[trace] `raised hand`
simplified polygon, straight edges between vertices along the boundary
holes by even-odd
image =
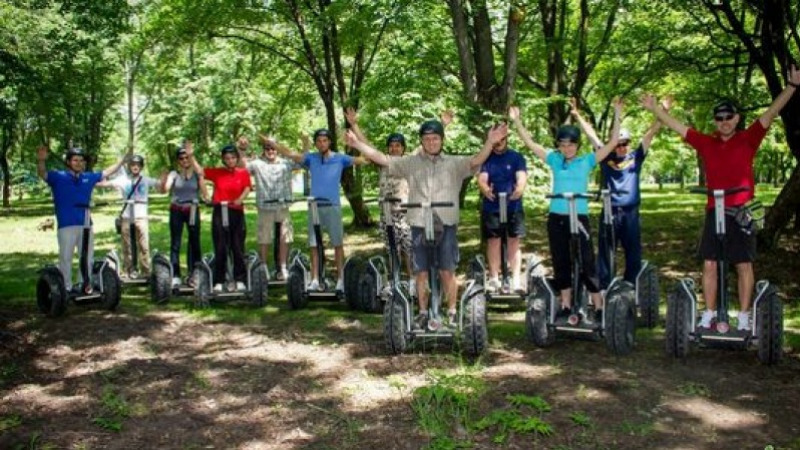
[[[349,129],[345,132],[345,139],[347,146],[354,148],[360,143],[360,141],[357,136],[355,132]]]
[[[502,123],[492,127],[489,132],[487,140],[493,145],[499,142],[503,139],[508,135],[508,127],[507,123]]]
[[[194,153],[193,144],[191,140],[186,140],[184,141],[184,145],[183,147],[189,157],[193,156]]]
[[[345,111],[344,115],[347,122],[350,126],[353,126],[358,124],[358,115],[357,111],[353,108],[349,107],[345,109]]]
[[[511,106],[509,109],[508,114],[509,118],[513,121],[515,121],[519,120],[520,116],[520,112],[519,107],[515,106]]]
[[[570,114],[576,114],[579,112],[577,100],[575,97],[570,97],[568,101],[568,103],[570,107]]]
[[[641,96],[641,106],[646,109],[652,112],[657,106],[657,101],[654,95],[650,93],[648,93]]]
[[[440,119],[442,123],[443,127],[447,127],[453,121],[454,117],[454,111],[451,109],[447,109],[443,111],[442,111],[440,115]]]
[[[662,108],[666,111],[668,111],[671,109],[673,98],[670,96],[666,96],[661,100],[661,104]]]
[[[797,66],[793,64],[790,68],[788,76],[788,82],[794,84],[796,88],[798,84],[799,86],[800,84],[800,70]]]

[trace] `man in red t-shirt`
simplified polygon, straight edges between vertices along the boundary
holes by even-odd
[[[772,122],[800,86],[800,70],[793,64],[788,75],[788,84],[761,116],[745,130],[739,130],[738,126],[742,118],[735,104],[729,101],[721,101],[713,109],[716,131],[709,135],[702,134],[678,121],[661,108],[653,95],[647,93],[642,100],[643,107],[649,110],[663,123],[681,135],[687,143],[696,149],[705,170],[708,189],[727,189],[745,186],[748,190],[726,196],[725,207],[740,207],[754,197],[755,186],[753,168],[753,162],[759,146]],[[706,208],[707,212],[700,250],[704,262],[703,275],[703,289],[706,305],[699,326],[710,329],[712,320],[716,317],[717,291],[717,259],[721,257],[736,267],[740,308],[738,316],[738,330],[750,330],[749,314],[754,283],[754,275],[752,263],[755,258],[755,234],[749,229],[743,229],[733,218],[726,214],[726,250],[724,255],[718,255],[715,237],[714,201],[709,197]]]
[[[212,218],[212,235],[214,246],[214,292],[222,292],[227,264],[228,244],[232,253],[234,272],[233,273],[237,291],[243,291],[247,288],[245,282],[247,278],[244,251],[246,228],[243,202],[251,190],[251,181],[249,173],[246,169],[238,167],[239,158],[237,149],[232,145],[227,145],[220,150],[223,163],[223,167],[217,168],[202,168],[194,157],[192,148],[190,144],[186,146],[186,151],[196,172],[207,181],[215,184],[212,199],[214,206]],[[222,202],[228,202],[228,217],[229,223],[227,231],[222,225]]]

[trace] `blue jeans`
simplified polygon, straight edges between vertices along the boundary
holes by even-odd
[[[605,233],[599,233],[598,243],[599,247],[598,264],[598,273],[602,290],[606,289],[615,274],[611,273],[609,254],[609,246],[614,251],[618,242],[622,245],[625,256],[625,266],[624,279],[629,282],[634,283],[641,268],[642,251],[641,240],[641,231],[638,205],[625,207],[612,207],[614,216],[613,222],[615,237],[617,242],[611,243]],[[601,214],[600,230],[603,230],[602,218],[604,214]]]

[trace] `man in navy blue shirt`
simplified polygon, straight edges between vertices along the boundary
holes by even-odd
[[[38,175],[50,186],[54,203],[57,222],[57,236],[59,248],[59,270],[61,271],[66,289],[70,289],[72,285],[72,260],[76,247],[82,246],[83,235],[82,231],[87,211],[95,185],[117,171],[124,164],[125,158],[121,159],[115,164],[101,172],[86,172],[86,155],[81,148],[72,148],[67,151],[65,158],[65,163],[67,170],[46,170],[45,162],[48,154],[47,146],[40,146],[37,151],[38,162],[37,169]],[[94,242],[92,231],[89,242],[88,267],[92,267]],[[88,280],[82,280],[88,287]]]
[[[616,150],[600,163],[604,187],[612,192],[611,201],[613,212],[615,237],[622,245],[625,256],[625,268],[624,279],[634,284],[641,267],[642,252],[639,207],[641,201],[640,190],[640,175],[643,164],[652,141],[662,125],[657,119],[647,130],[635,150],[630,151],[631,134],[627,129],[621,129]],[[610,272],[609,247],[613,248],[616,243],[609,242],[604,233],[600,233],[598,240],[598,272],[601,289],[606,289],[614,275]],[[575,98],[570,100],[571,112],[596,149],[604,146],[592,126],[580,115]],[[669,109],[669,100],[663,106]]]
[[[508,234],[508,250],[507,259],[510,263],[511,275],[511,290],[520,290],[520,271],[521,259],[519,242],[525,231],[523,206],[521,199],[527,183],[527,171],[525,159],[521,154],[507,146],[507,135],[493,145],[492,152],[481,168],[477,178],[482,197],[482,232],[487,240],[487,260],[489,268],[489,279],[486,286],[489,291],[498,291],[506,280],[500,280],[498,276],[501,256],[501,237],[504,226]],[[501,224],[499,214],[500,207],[499,198],[500,193],[507,193],[507,224]]]

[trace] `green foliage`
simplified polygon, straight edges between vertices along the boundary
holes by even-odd
[[[572,422],[582,427],[588,428],[592,426],[592,419],[583,412],[579,411],[570,414],[570,418]]]
[[[543,414],[550,411],[551,407],[544,399],[538,396],[530,396],[522,394],[512,394],[505,398],[514,409],[502,408],[493,410],[474,424],[474,429],[479,430],[496,429],[491,441],[497,444],[502,444],[507,441],[511,433],[526,434],[532,434],[542,436],[550,436],[554,431],[553,427],[542,419]]]
[[[0,417],[0,433],[1,433],[19,426],[23,423],[21,416],[17,414],[12,414]]]
[[[92,419],[92,423],[110,431],[120,432],[123,425],[123,420],[130,416],[131,408],[125,398],[116,393],[113,385],[106,385],[103,389],[101,400],[101,413]]]

